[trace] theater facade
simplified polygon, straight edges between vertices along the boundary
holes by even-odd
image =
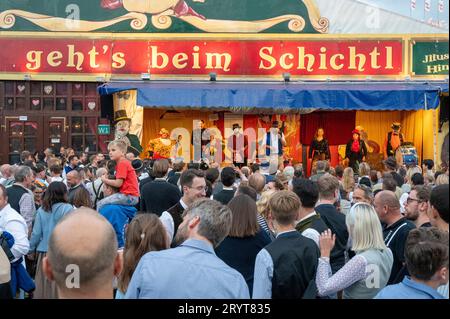
[[[162,127],[168,129],[174,142],[182,135],[185,162],[192,158],[189,135],[198,120],[203,120],[208,128],[216,132],[215,138],[226,141],[233,123],[239,123],[243,130],[265,130],[275,118],[281,123],[288,142],[285,152],[287,161],[308,163],[308,147],[317,128],[323,127],[331,148],[333,166],[342,161],[342,145],[346,144],[356,126],[363,127],[374,165],[379,161],[385,136],[394,121],[401,122],[404,138],[413,143],[420,158],[432,158],[438,163],[449,158],[442,147],[448,135],[448,21],[424,23],[411,12],[410,16],[392,8],[384,8],[348,1],[334,1],[332,9],[327,1],[270,0],[252,1],[233,0],[139,1],[132,0],[74,1],[65,0],[22,2],[8,1],[0,2],[0,140],[0,162],[15,162],[22,150],[36,151],[49,147],[69,146],[77,151],[106,152],[107,142],[114,138],[114,112],[124,109],[132,120],[131,132],[138,136],[144,149],[141,156],[147,157],[147,142],[157,137]],[[255,150],[261,137],[257,132],[254,140]],[[440,13],[441,7],[430,8]]]

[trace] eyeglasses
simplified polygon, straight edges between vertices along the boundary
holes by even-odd
[[[406,202],[409,203],[413,202],[414,201],[420,202],[420,200],[419,199],[415,199],[410,197],[408,197]]]
[[[208,187],[206,186],[204,187],[200,186],[196,188],[192,187],[190,187],[188,188],[195,189],[198,191],[205,191],[205,193],[208,189]]]

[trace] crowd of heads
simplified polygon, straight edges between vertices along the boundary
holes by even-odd
[[[126,144],[115,140],[108,145],[109,154],[76,154],[71,148],[63,149],[57,155],[50,149],[32,154],[26,151],[21,154],[21,165],[1,164],[0,210],[5,206],[7,187],[17,183],[33,191],[36,205],[49,213],[56,203],[69,203],[78,209],[64,217],[53,230],[48,245],[48,252],[43,261],[43,270],[48,278],[55,281],[61,297],[106,296],[113,287],[112,277],[118,277],[117,287],[125,292],[141,258],[148,252],[168,249],[172,245],[179,245],[190,238],[205,240],[216,249],[226,237],[247,238],[256,235],[261,229],[260,217],[266,223],[269,231],[274,235],[296,226],[300,219],[314,211],[317,205],[327,203],[333,205],[339,213],[345,215],[346,224],[352,243],[352,250],[358,252],[373,248],[384,250],[386,246],[383,238],[382,225],[389,225],[402,216],[414,222],[428,221],[436,228],[412,230],[405,244],[405,262],[411,275],[420,280],[430,280],[448,266],[448,235],[438,231],[437,228],[448,227],[449,203],[448,192],[449,172],[436,170],[432,160],[424,160],[422,167],[398,167],[390,157],[384,162],[384,171],[374,170],[365,162],[360,164],[357,172],[352,168],[339,165],[331,168],[328,161],[318,161],[312,174],[317,176],[317,180],[307,178],[303,165],[297,164],[267,174],[265,166],[257,163],[239,168],[232,165],[221,167],[215,164],[173,162],[169,159],[141,160],[128,154]],[[119,255],[115,231],[105,218],[94,210],[96,201],[86,189],[89,183],[94,189],[104,176],[114,182],[117,161],[122,158],[128,159],[140,182],[147,179],[168,181],[169,171],[180,175],[175,184],[182,195],[183,202],[187,205],[174,238],[168,238],[165,227],[156,214],[139,213],[127,224],[125,245]],[[66,265],[76,264],[80,271],[79,290],[65,289]],[[218,188],[233,190],[235,196],[225,205],[213,199]],[[121,188],[108,184],[103,184],[100,191],[106,197],[119,193]]]

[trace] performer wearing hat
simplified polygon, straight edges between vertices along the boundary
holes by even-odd
[[[361,139],[359,130],[354,129],[352,132],[353,136],[348,142],[346,146],[346,158],[348,158],[349,162],[348,166],[352,168],[355,173],[358,173],[359,169],[359,163],[362,162],[367,154],[367,149],[365,143]]]
[[[159,133],[159,137],[154,139],[150,140],[147,146],[147,151],[150,152],[151,156],[155,159],[166,159],[170,157],[173,143],[172,142],[169,137],[169,131],[162,127]]]
[[[131,152],[137,157],[141,153],[143,149],[137,136],[129,133],[131,125],[131,119],[127,115],[126,110],[119,110],[115,112],[114,122],[115,124],[115,140],[123,140],[127,145],[127,152]]]
[[[233,134],[228,139],[228,148],[232,156],[232,161],[234,165],[240,168],[243,166],[247,165],[248,153],[248,137],[241,133],[241,126],[237,123],[232,124]]]
[[[278,121],[273,121],[272,126],[266,134],[266,155],[271,157],[276,156],[278,157],[278,167],[281,168],[283,167],[283,147],[287,145],[284,135],[280,130],[278,125],[279,125]]]
[[[404,139],[403,134],[400,133],[401,125],[399,122],[395,122],[391,124],[392,132],[388,132],[385,140],[383,150],[385,160],[386,159],[391,156],[395,156],[395,153],[397,149],[401,146],[404,141]]]

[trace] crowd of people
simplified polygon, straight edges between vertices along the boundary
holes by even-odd
[[[384,171],[375,171],[364,161],[357,167],[330,166],[328,161],[317,159],[311,176],[307,178],[301,164],[290,165],[275,171],[257,163],[239,168],[231,165],[172,162],[168,159],[142,160],[127,152],[127,144],[117,139],[108,145],[109,154],[77,154],[71,149],[61,149],[57,155],[50,149],[34,154],[24,151],[19,165],[0,165],[0,298],[90,298],[249,299],[303,298],[308,299],[443,299],[449,297],[449,177],[448,169],[435,168],[432,160],[424,160],[422,166],[400,167],[392,156],[384,160]]]

